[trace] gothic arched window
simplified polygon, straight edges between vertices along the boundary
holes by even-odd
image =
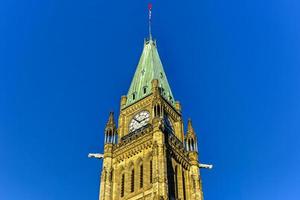
[[[182,169],[182,178],[183,192],[183,199],[186,200],[186,194],[185,181],[184,169]]]
[[[157,110],[157,115],[160,116],[161,116],[161,112],[160,105],[158,105]]]
[[[178,196],[178,168],[179,167],[175,166],[174,180],[175,184],[175,197],[177,200]]]
[[[125,189],[124,191],[125,187],[124,189],[125,185],[124,186],[125,182],[125,175],[123,172],[121,180],[121,189],[120,194],[121,192],[121,197],[124,197]]]
[[[110,175],[110,181],[114,180],[113,179],[113,170],[111,170]]]
[[[140,188],[143,188],[143,164],[141,164],[140,167]]]
[[[191,139],[191,148],[193,152],[195,150],[194,141],[195,140]]]
[[[132,169],[131,172],[131,192],[134,192],[134,169]]]
[[[150,162],[150,183],[153,183],[153,163],[151,159]]]

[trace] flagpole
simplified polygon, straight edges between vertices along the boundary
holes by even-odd
[[[151,14],[152,10],[152,4],[150,3],[148,4],[149,16],[148,20],[149,30],[149,39],[152,40],[151,25],[151,19],[152,15],[151,17],[152,12]]]

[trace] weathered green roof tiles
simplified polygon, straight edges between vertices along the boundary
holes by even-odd
[[[172,93],[166,76],[156,47],[156,42],[151,39],[144,42],[144,48],[137,67],[133,78],[127,95],[127,99],[126,106],[138,101],[151,93],[152,89],[151,80],[155,79],[159,80],[159,88],[160,86],[162,96],[173,105],[176,104]]]

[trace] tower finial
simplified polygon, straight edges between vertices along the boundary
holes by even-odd
[[[192,124],[192,121],[190,117],[188,120],[188,125],[187,132],[190,134],[195,134],[194,131]]]
[[[151,17],[152,7],[152,3],[150,3],[148,4],[149,16],[149,20],[148,18],[149,22],[148,20],[149,32],[149,40],[152,40],[151,27]]]

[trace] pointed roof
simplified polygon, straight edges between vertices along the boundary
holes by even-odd
[[[108,121],[106,125],[106,127],[115,127],[114,114],[114,112],[110,112]]]
[[[187,133],[186,137],[196,137],[195,132],[192,125],[192,121],[189,117],[188,122]]]
[[[127,106],[137,101],[152,93],[152,86],[151,81],[156,78],[159,82],[159,88],[161,88],[161,95],[173,105],[176,104],[164,70],[157,50],[156,42],[151,39],[144,42],[144,48],[137,67],[129,89],[127,96],[127,101],[126,106]]]
[[[192,123],[191,119],[188,119],[188,128],[187,132],[193,133],[194,131],[193,126],[192,128]]]

